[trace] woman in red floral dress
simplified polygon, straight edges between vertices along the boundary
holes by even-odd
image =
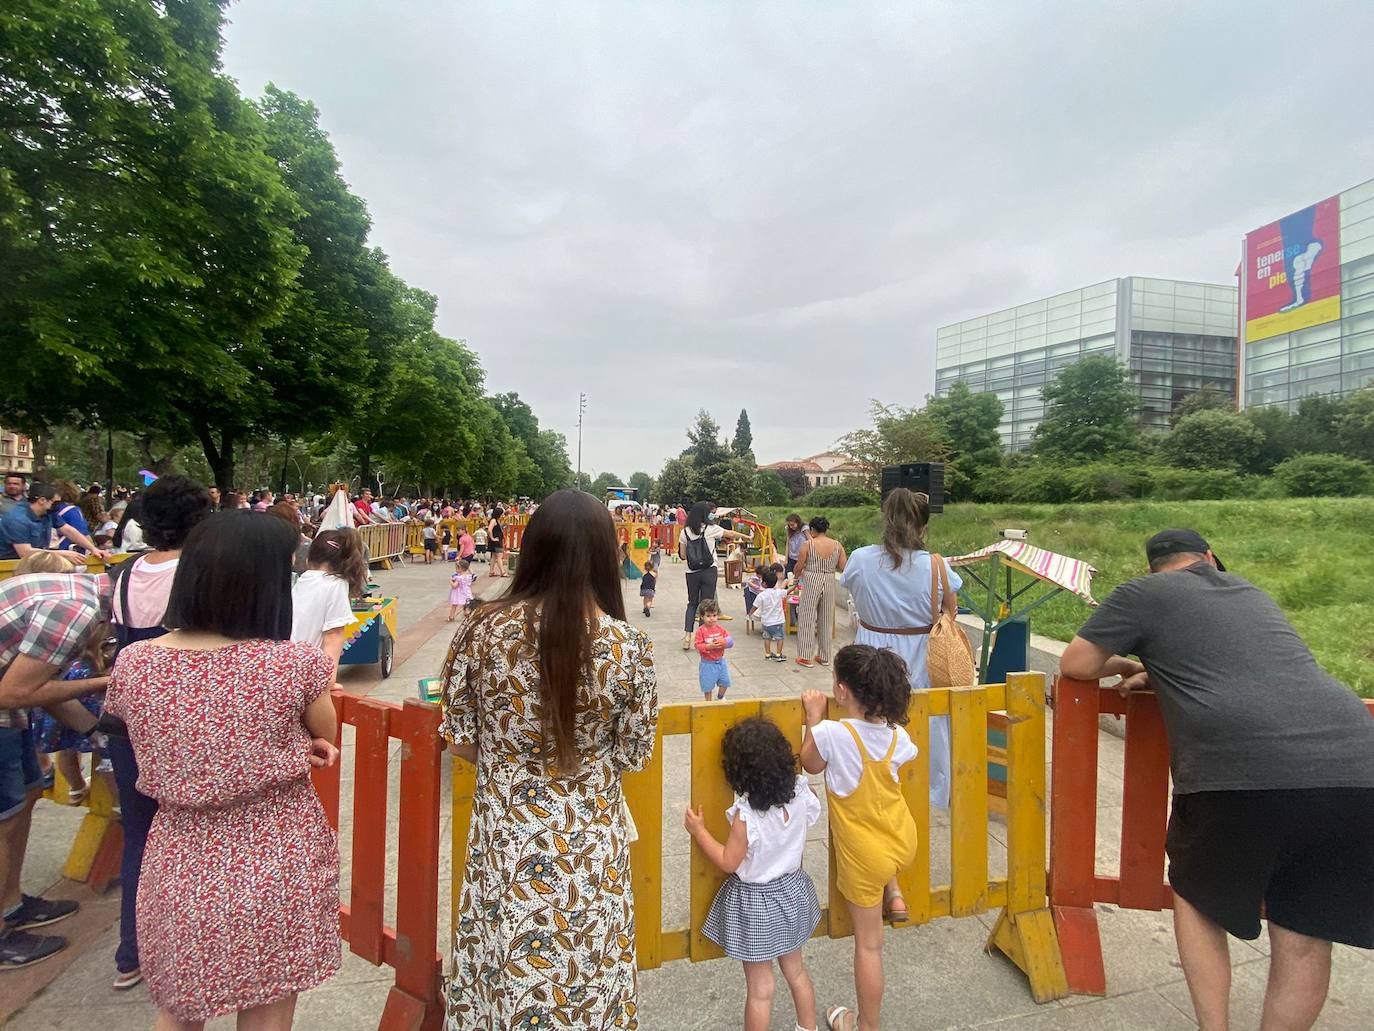
[[[105,710],[126,722],[139,764],[138,789],[159,802],[145,854],[136,903],[142,968],[158,1011],[157,1031],[195,1031],[211,1016],[238,1011],[240,1030],[277,1031],[291,1026],[297,994],[330,978],[340,966],[337,841],[308,777],[312,761],[332,762],[336,723],[330,695],[332,665],[318,648],[291,640],[290,571],[297,535],[283,522],[242,511],[212,515],[189,535],[175,576],[166,618],[171,634],[124,648],[112,672]]]

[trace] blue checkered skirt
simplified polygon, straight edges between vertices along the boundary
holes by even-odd
[[[803,870],[799,869],[766,883],[746,883],[732,873],[719,889],[703,927],[703,934],[723,948],[727,956],[743,962],[771,961],[798,950],[809,940],[820,920],[820,909],[813,881]]]

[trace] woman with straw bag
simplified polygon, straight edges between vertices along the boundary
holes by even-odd
[[[855,642],[885,648],[897,653],[906,663],[913,691],[974,683],[975,676],[971,647],[955,619],[960,578],[944,559],[930,553],[925,546],[930,504],[926,495],[899,488],[890,493],[883,504],[882,544],[859,548],[852,553],[840,582],[852,597],[859,621]],[[949,805],[951,756],[948,716],[930,718],[929,763],[931,804],[942,807]]]

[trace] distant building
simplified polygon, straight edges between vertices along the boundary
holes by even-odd
[[[939,328],[936,341],[936,396],[946,396],[954,382],[963,381],[975,392],[994,392],[1005,406],[1000,431],[1005,448],[1025,450],[1045,411],[1041,389],[1067,367],[1090,355],[1111,355],[1128,368],[1132,384],[1141,402],[1141,424],[1148,429],[1165,430],[1174,405],[1186,395],[1206,389],[1237,397],[1237,288],[1233,286],[1125,276]]]
[[[1240,399],[1245,407],[1275,406],[1293,410],[1304,396],[1344,395],[1374,382],[1374,179],[1249,232],[1242,243],[1240,325],[1243,374]]]
[[[866,470],[851,462],[847,456],[832,451],[796,460],[779,462],[758,467],[762,470],[782,471],[789,469],[797,469],[804,473],[811,488],[841,484],[854,477],[862,477]]]
[[[12,430],[0,428],[0,472],[19,472],[31,476],[33,471],[33,450],[30,438]]]

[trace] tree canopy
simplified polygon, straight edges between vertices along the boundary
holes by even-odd
[[[1034,433],[1032,452],[1041,456],[1070,461],[1087,461],[1107,455],[1133,451],[1138,447],[1139,433],[1134,419],[1140,403],[1128,382],[1126,369],[1113,357],[1093,355],[1066,368],[1042,390],[1046,413]]]
[[[222,0],[186,0],[160,5],[124,0],[14,1],[0,20],[0,313],[6,328],[7,374],[0,419],[33,435],[55,429],[126,431],[168,456],[195,445],[221,489],[236,486],[236,462],[249,451],[306,441],[316,454],[347,454],[364,484],[378,462],[416,482],[494,492],[546,493],[572,480],[562,437],[544,430],[515,395],[484,399],[482,369],[472,350],[436,332],[436,299],[403,283],[368,238],[371,226],[365,203],[350,191],[313,103],[270,84],[258,101],[245,100],[220,66]]]

